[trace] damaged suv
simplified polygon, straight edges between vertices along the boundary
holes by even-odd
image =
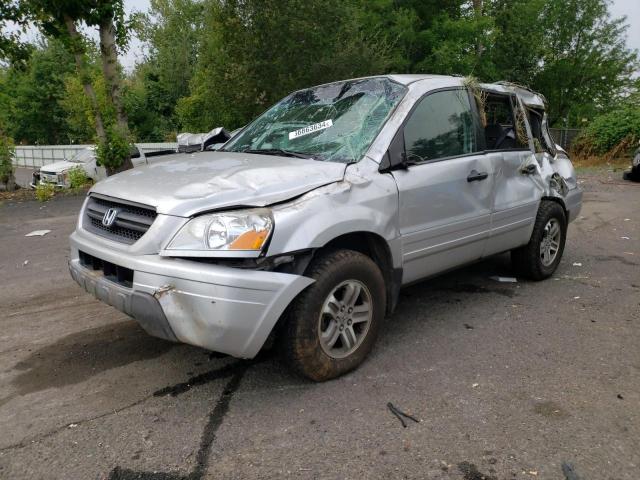
[[[553,142],[548,132],[544,97],[511,84],[479,84],[455,77],[420,75],[393,75],[342,81],[293,92],[244,128],[220,149],[170,155],[156,163],[112,176],[92,187],[71,238],[70,274],[88,292],[132,317],[150,334],[243,358],[253,358],[272,335],[289,365],[304,375],[319,382],[355,369],[371,350],[384,318],[394,310],[401,287],[444,271],[510,250],[514,267],[521,276],[541,281],[554,273],[562,257],[568,225],[580,212],[582,195],[569,156]]]

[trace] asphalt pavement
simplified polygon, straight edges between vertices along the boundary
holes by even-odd
[[[135,322],[83,292],[68,276],[68,240],[83,198],[65,196],[42,205],[32,201],[0,204],[0,479],[217,479],[260,478],[343,479],[386,478],[487,480],[524,479],[638,480],[640,470],[640,187],[603,172],[581,177],[585,204],[580,218],[571,226],[564,258],[554,278],[543,282],[502,283],[490,277],[512,275],[507,254],[405,289],[395,314],[388,320],[370,357],[356,372],[319,385],[292,375],[271,350],[250,361],[243,361],[149,337]],[[408,420],[404,428],[387,403],[419,420]],[[28,232],[48,228],[52,232],[42,237],[24,237]]]

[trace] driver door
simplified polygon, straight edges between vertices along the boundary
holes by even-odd
[[[406,169],[392,172],[399,189],[399,223],[404,262],[403,284],[408,283],[481,258],[490,232],[495,176],[495,159],[479,151],[478,133],[468,92],[464,89],[441,90],[428,94],[419,101],[400,133],[403,137],[402,153],[405,157]]]

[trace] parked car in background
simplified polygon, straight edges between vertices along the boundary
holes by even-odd
[[[457,77],[421,75],[390,75],[337,82],[293,92],[249,124],[217,151],[204,150],[165,156],[164,161],[110,177],[92,187],[82,208],[75,232],[71,235],[70,272],[75,281],[93,295],[136,319],[150,334],[243,358],[254,357],[272,334],[288,365],[315,381],[328,380],[358,367],[372,348],[384,318],[394,310],[401,287],[501,252],[511,252],[513,268],[523,277],[541,281],[554,273],[562,258],[569,223],[579,215],[583,198],[569,156],[551,140],[543,96],[510,84],[476,85]]]
[[[97,165],[95,147],[91,146],[77,152],[71,159],[59,161],[45,165],[38,170],[32,173],[32,178],[31,187],[34,188],[39,184],[51,184],[57,187],[66,188],[70,187],[69,171],[74,168],[81,168],[89,179],[96,182],[106,177],[106,172],[104,168]]]
[[[90,146],[78,152],[70,159],[47,164],[32,174],[31,188],[35,188],[37,184],[51,184],[60,188],[70,188],[69,171],[74,168],[81,168],[85,173],[87,177],[95,183],[107,177],[105,168],[97,164],[96,149],[94,146]],[[158,157],[172,153],[175,153],[176,149],[167,149],[144,153],[143,149],[135,144],[131,144],[131,160],[134,168],[147,164],[153,161],[154,157]]]
[[[640,182],[640,147],[635,151],[629,171],[624,172],[623,177],[625,180],[629,180],[633,181]]]

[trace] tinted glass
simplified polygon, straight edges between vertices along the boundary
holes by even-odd
[[[258,118],[225,145],[224,151],[243,151],[277,149],[309,155],[318,160],[350,163],[360,160],[383,126],[389,115],[405,94],[406,88],[386,78],[370,78],[329,84],[295,92],[278,103]]]
[[[474,129],[474,125],[469,98],[465,90],[435,92],[429,95],[422,100],[412,114],[404,129],[405,146],[408,160],[419,161],[424,161],[472,153],[477,151],[477,147]]]

